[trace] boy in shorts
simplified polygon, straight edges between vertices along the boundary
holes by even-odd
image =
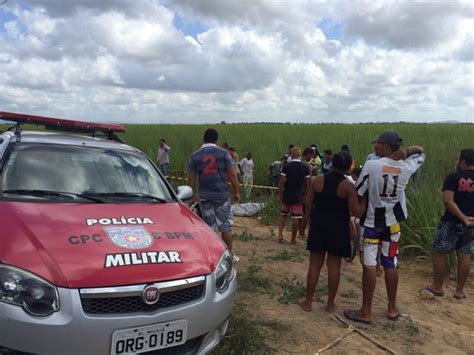
[[[279,183],[279,198],[281,205],[280,211],[278,239],[279,243],[284,241],[283,232],[287,216],[290,212],[293,220],[292,227],[291,244],[296,244],[296,237],[300,222],[303,216],[303,196],[308,189],[310,182],[311,175],[310,168],[301,161],[301,150],[298,146],[291,149],[291,161],[283,166]]]

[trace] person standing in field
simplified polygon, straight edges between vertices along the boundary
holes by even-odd
[[[313,150],[313,154],[311,160],[310,159],[311,169],[311,174],[312,176],[316,176],[320,174],[323,163],[323,160],[315,144],[312,144],[310,148]]]
[[[279,198],[281,205],[279,223],[278,242],[284,242],[283,231],[287,216],[290,212],[293,221],[292,225],[291,244],[296,244],[296,237],[299,225],[299,221],[302,217],[303,213],[303,196],[306,190],[308,189],[310,181],[310,170],[307,165],[303,164],[301,161],[301,150],[298,146],[291,149],[291,161],[283,166],[279,183]]]
[[[361,250],[361,259],[363,266],[363,300],[362,307],[358,310],[347,309],[344,313],[345,317],[356,322],[371,323],[372,315],[372,301],[376,283],[376,274],[377,256],[380,249],[381,263],[384,268],[388,302],[387,319],[397,321],[400,315],[396,305],[396,299],[398,283],[398,272],[397,268],[399,251],[400,227],[399,223],[407,218],[407,211],[405,190],[410,178],[421,166],[425,158],[422,147],[414,146],[401,150],[402,139],[397,131],[385,130],[373,143],[377,145],[375,149],[381,153],[381,159],[367,161],[364,165],[360,176],[356,184],[358,194],[361,198],[368,193],[368,207],[366,213],[361,220],[361,224],[364,228],[363,239],[363,246]]]
[[[347,144],[343,144],[341,147],[341,151],[345,151],[349,153],[350,153],[350,152],[349,148]],[[356,161],[353,157],[353,161],[351,166],[349,172],[353,172],[352,171],[356,166]]]
[[[361,217],[366,207],[364,203],[359,202],[356,189],[353,184],[346,179],[345,175],[348,171],[352,163],[352,158],[350,154],[342,151],[334,155],[332,168],[329,173],[315,177],[312,182],[306,198],[307,215],[311,222],[307,244],[307,248],[310,252],[310,262],[307,277],[306,297],[300,299],[296,302],[307,312],[311,311],[314,293],[318,282],[321,269],[327,256],[328,288],[328,298],[326,308],[327,312],[333,312],[336,308],[335,299],[340,280],[341,258],[351,256],[350,233],[350,210],[355,215]]]
[[[236,152],[234,147],[229,147],[228,150],[229,153],[236,164],[238,164],[239,160],[239,156],[237,152]],[[237,177],[239,182],[242,182],[242,178],[241,174],[240,169],[236,168]]]
[[[292,158],[291,157],[291,151],[295,145],[293,144],[289,144],[288,147],[287,153],[284,154],[285,159],[283,163],[284,164],[288,163],[290,162]]]
[[[437,227],[433,247],[433,281],[431,286],[424,289],[437,297],[444,296],[443,287],[443,280],[447,267],[446,255],[456,250],[458,262],[457,269],[457,283],[454,295],[456,299],[465,299],[464,287],[469,275],[471,259],[471,254],[474,249],[474,149],[463,149],[459,154],[458,160],[456,164],[456,172],[451,174],[445,179],[442,190],[443,192],[443,201],[446,209]]]
[[[303,239],[305,238],[305,232],[307,224],[308,219],[306,213],[306,194],[303,194],[303,199],[302,197],[303,205],[303,215],[300,221],[299,226],[299,237]],[[313,149],[308,147],[304,149],[301,160],[303,164],[305,164],[310,170],[311,171],[312,170],[311,161],[312,160],[314,155],[314,151]]]
[[[367,156],[366,161],[372,160],[376,160],[380,159],[382,153],[378,150],[380,150],[380,145],[374,144],[374,152],[369,153]]]
[[[285,157],[283,155],[280,160],[276,160],[272,162],[269,166],[268,171],[268,185],[270,186],[277,187],[280,179],[282,166],[284,161],[285,161]]]
[[[247,198],[249,197],[252,190],[253,180],[254,162],[252,158],[252,153],[248,152],[245,157],[240,161],[238,165],[240,170],[243,177],[244,190]]]
[[[233,160],[237,163],[238,163],[238,156],[233,148],[229,147],[229,144],[227,143],[223,143],[222,146],[222,148],[226,150],[230,155]]]
[[[322,173],[325,174],[329,172],[332,164],[332,159],[333,153],[331,149],[325,149],[324,152],[324,161],[322,169]]]
[[[352,214],[350,218],[350,222],[351,240],[354,244],[354,248],[353,253],[350,258],[345,258],[345,261],[352,262],[355,256],[360,253],[360,235],[361,231],[360,224],[360,219]],[[359,177],[362,170],[360,167],[356,167],[350,174],[350,180],[346,174],[346,179],[351,182],[354,186]],[[381,273],[380,267],[380,263],[378,262],[377,267],[377,276],[379,276],[379,272]],[[379,257],[378,260],[379,261]]]
[[[191,156],[188,165],[188,185],[194,189],[197,176],[199,180],[199,198],[202,216],[204,221],[212,228],[218,230],[222,233],[222,237],[233,257],[234,262],[238,262],[239,258],[233,254],[232,232],[233,218],[231,207],[231,197],[227,183],[229,181],[233,190],[232,199],[236,202],[240,202],[239,184],[237,178],[235,162],[226,150],[217,146],[218,132],[214,129],[210,128],[205,131],[204,136],[204,144],[196,151]]]
[[[157,156],[157,160],[159,164],[161,170],[164,176],[169,176],[170,163],[169,158],[169,153],[171,149],[166,143],[165,139],[161,138],[159,142],[159,147]]]

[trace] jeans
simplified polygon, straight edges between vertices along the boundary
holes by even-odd
[[[166,177],[170,175],[169,174],[170,163],[164,163],[166,164],[161,164],[160,167],[162,172]]]

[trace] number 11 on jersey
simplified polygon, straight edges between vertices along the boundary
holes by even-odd
[[[395,175],[384,174],[382,175],[384,182],[382,192],[380,195],[382,197],[396,197],[397,195],[397,188],[399,176]],[[389,180],[393,181],[390,181],[390,185],[393,185],[392,191],[391,191],[390,195],[388,195],[387,191],[389,187]]]

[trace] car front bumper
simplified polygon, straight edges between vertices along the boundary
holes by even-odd
[[[38,354],[110,354],[111,350],[112,335],[114,331],[180,320],[187,320],[187,340],[191,343],[194,338],[194,345],[186,348],[182,347],[179,353],[205,353],[215,347],[223,337],[227,329],[228,319],[233,307],[236,289],[236,278],[235,274],[227,290],[221,293],[215,291],[215,280],[214,273],[206,276],[204,295],[200,299],[180,305],[157,310],[150,313],[104,314],[88,314],[83,311],[79,289],[58,288],[60,303],[60,310],[47,317],[35,317],[26,313],[21,307],[0,302],[0,355],[2,347],[19,351]]]

